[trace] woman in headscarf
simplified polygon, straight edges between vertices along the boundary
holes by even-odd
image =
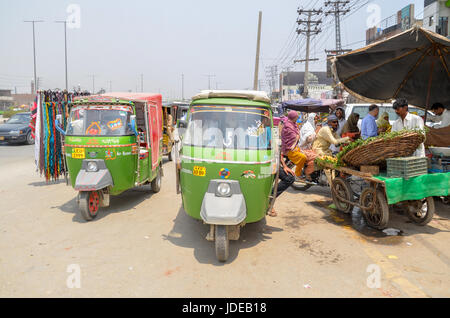
[[[311,113],[308,115],[307,122],[303,126],[300,132],[300,141],[299,145],[301,150],[307,157],[305,173],[307,181],[312,181],[310,176],[314,171],[314,160],[318,157],[314,150],[312,150],[312,145],[316,137],[316,133],[317,129],[316,127],[317,123],[320,118],[316,113]]]
[[[300,138],[299,130],[296,122],[299,116],[297,112],[292,110],[288,114],[287,119],[284,123],[281,133],[282,150],[281,150],[283,155],[288,157],[290,161],[296,165],[295,174],[298,178],[301,174],[306,161],[306,155],[301,152],[297,145]]]
[[[342,130],[342,132],[341,136],[344,137],[350,137],[352,142],[353,141],[359,138],[361,133],[358,127],[358,123],[360,116],[358,113],[352,113],[349,117]]]
[[[379,118],[376,122],[378,128],[381,128],[381,132],[383,133],[387,133],[391,131],[392,127],[390,124],[389,119],[389,114],[386,112],[384,112]]]
[[[316,134],[316,124],[319,118],[319,116],[315,113],[309,113],[308,116],[306,123],[302,126],[300,133],[300,141],[299,146],[303,149],[311,149],[312,145],[313,140],[314,141]]]

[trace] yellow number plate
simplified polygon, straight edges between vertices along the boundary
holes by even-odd
[[[194,166],[193,169],[193,175],[196,176],[204,177],[206,174],[206,167]]]
[[[72,158],[80,159],[84,159],[85,157],[85,149],[83,148],[76,148],[72,149]]]
[[[0,140],[4,140],[4,137],[2,136],[1,135]]]

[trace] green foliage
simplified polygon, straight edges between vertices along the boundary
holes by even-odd
[[[386,140],[384,141],[390,140],[394,138],[408,133],[415,132],[421,134],[425,136],[426,132],[430,129],[424,128],[426,129],[412,129],[414,130],[405,129],[398,131],[386,133],[380,135],[375,137],[371,137],[365,140],[359,139],[343,148],[343,150],[337,154],[338,166],[343,166],[345,165],[342,160],[345,154],[354,149],[361,146],[364,146],[372,142],[380,140]]]
[[[13,109],[9,109],[5,111],[4,111],[2,115],[3,115],[3,118],[9,118],[13,116],[13,115],[18,113],[23,112],[23,110],[19,110],[15,111]]]

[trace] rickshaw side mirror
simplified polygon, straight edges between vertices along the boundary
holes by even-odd
[[[131,115],[130,118],[130,127],[133,132],[137,137],[138,135],[138,133],[136,127],[136,115]]]

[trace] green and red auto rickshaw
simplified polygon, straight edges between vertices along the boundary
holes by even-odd
[[[79,97],[72,103],[65,136],[64,148],[71,184],[74,189],[79,192],[77,201],[82,217],[86,220],[93,220],[98,214],[99,208],[108,206],[110,195],[117,195],[131,188],[142,185],[151,184],[151,189],[155,192],[159,192],[161,186],[162,166],[161,162],[162,150],[162,95],[156,94],[109,93],[111,94]]]

